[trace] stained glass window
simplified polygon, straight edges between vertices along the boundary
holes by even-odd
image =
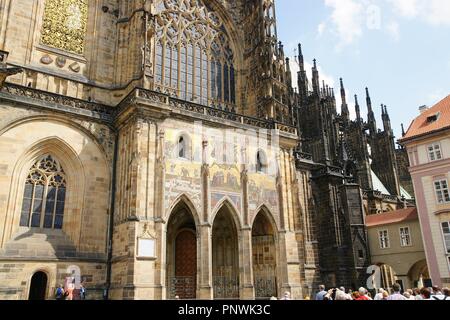
[[[202,0],[159,0],[156,6],[158,11],[156,16],[157,28],[156,32],[155,69],[155,87],[164,92],[168,92],[182,99],[223,109],[227,108],[231,110],[236,102],[236,72],[233,66],[234,58],[227,33],[219,16],[205,5]]]
[[[29,172],[25,185],[20,222],[20,226],[25,227],[53,229],[62,229],[66,192],[66,180],[64,171],[58,162],[50,155],[46,155],[38,160],[32,167]]]

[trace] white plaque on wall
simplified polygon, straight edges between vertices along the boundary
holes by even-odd
[[[151,259],[156,259],[155,248],[155,239],[142,238],[138,238],[138,258]]]

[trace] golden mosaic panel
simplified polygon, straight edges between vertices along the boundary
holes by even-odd
[[[87,22],[88,0],[46,0],[45,5],[42,32],[41,43],[45,45],[66,51],[78,54],[83,54],[84,50]]]

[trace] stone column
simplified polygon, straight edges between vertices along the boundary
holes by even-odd
[[[300,262],[298,258],[298,250],[292,250],[298,247],[294,232],[281,231],[279,234],[278,246],[280,262],[278,277],[280,283],[279,287],[281,290],[280,294],[283,295],[286,291],[291,293],[291,299],[303,299],[303,291],[301,285],[301,277]]]
[[[246,225],[241,231],[240,242],[240,251],[241,259],[239,259],[241,264],[240,267],[240,298],[243,300],[255,300],[255,294],[253,278],[252,252],[252,228]]]
[[[202,144],[203,149],[202,156],[202,162],[203,162],[201,174],[202,174],[202,187],[203,209],[201,220],[201,224],[198,228],[197,234],[199,245],[198,275],[198,287],[197,298],[204,300],[213,300],[212,271],[212,227],[209,221],[210,216],[209,185],[209,178],[208,149],[208,141],[204,140]]]
[[[208,223],[203,223],[199,228],[198,234],[199,244],[198,267],[198,284],[197,299],[206,300],[212,300],[214,296],[213,297],[212,274],[212,226]]]

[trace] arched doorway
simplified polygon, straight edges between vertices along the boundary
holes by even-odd
[[[173,300],[177,297],[181,299],[196,299],[197,283],[197,234],[195,221],[191,212],[187,205],[180,203],[174,209],[168,224],[167,239],[167,269],[168,297]]]
[[[408,276],[410,283],[410,287],[432,287],[432,282],[428,268],[426,260],[422,260],[417,262],[409,269]]]
[[[34,274],[31,279],[29,294],[29,300],[45,300],[46,298],[47,288],[48,278],[45,272],[39,271]]]
[[[228,209],[224,206],[218,212],[214,221],[212,234],[213,276],[214,299],[239,299],[239,267],[238,244],[237,228]]]
[[[261,299],[273,297],[277,297],[276,257],[275,242],[275,236],[272,224],[271,224],[266,215],[261,212],[257,217],[254,222],[252,230],[252,251],[253,255],[252,259],[255,291],[255,296],[257,299]]]

